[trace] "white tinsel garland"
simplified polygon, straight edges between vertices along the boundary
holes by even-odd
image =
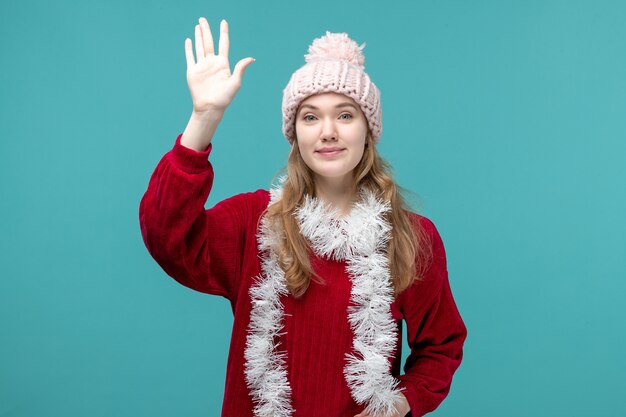
[[[339,218],[337,210],[331,208],[320,199],[308,195],[295,212],[301,232],[309,241],[313,250],[320,256],[337,260],[345,260],[352,285],[348,319],[354,334],[354,354],[348,354],[344,375],[354,400],[359,404],[367,404],[364,412],[376,416],[386,416],[396,412],[395,405],[402,395],[397,388],[398,382],[390,373],[389,359],[394,351],[398,330],[389,308],[393,300],[393,290],[385,248],[390,238],[391,227],[384,217],[391,208],[389,202],[381,202],[372,191],[362,187],[359,191],[359,200],[345,218]],[[275,248],[282,238],[282,231],[274,229],[264,216],[257,236],[259,250],[262,254],[262,271],[250,289],[252,307],[245,354],[245,367],[246,381],[256,404],[254,411],[255,417],[288,417],[292,415],[291,390],[286,372],[284,354],[276,352],[274,342],[283,326],[283,307],[279,300],[280,296],[288,294],[284,272],[280,266]],[[285,175],[278,186],[270,190],[270,205],[281,198]]]

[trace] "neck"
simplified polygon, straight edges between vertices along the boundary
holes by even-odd
[[[348,214],[352,204],[357,199],[357,190],[353,188],[351,180],[348,178],[344,179],[324,178],[316,178],[315,186],[316,188],[316,197],[328,203],[333,207],[338,209],[342,215]]]

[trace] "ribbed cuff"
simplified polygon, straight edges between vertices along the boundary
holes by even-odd
[[[417,417],[421,416],[422,403],[416,391],[412,387],[409,383],[397,377],[397,379],[400,379],[400,382],[397,387],[402,393],[406,398],[412,410],[405,416],[410,417]]]
[[[210,143],[205,151],[200,152],[190,148],[186,147],[180,143],[182,132],[177,137],[171,152],[172,155],[176,164],[183,170],[190,173],[197,173],[205,171],[211,166],[208,161],[208,157],[212,149],[212,143]]]

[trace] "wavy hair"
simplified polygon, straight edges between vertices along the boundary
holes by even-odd
[[[355,193],[359,186],[364,185],[377,193],[379,198],[390,202],[391,209],[386,215],[386,219],[392,227],[390,240],[387,247],[389,266],[395,297],[407,288],[416,280],[422,280],[426,269],[426,265],[432,256],[428,242],[428,236],[402,194],[406,190],[396,184],[392,176],[390,164],[381,157],[372,140],[371,132],[368,128],[364,153],[359,163],[353,170],[352,189]],[[281,199],[269,205],[260,216],[267,216],[270,223],[284,229],[284,238],[277,250],[279,262],[285,274],[287,288],[294,297],[299,298],[306,292],[312,278],[321,285],[326,282],[312,268],[310,258],[312,251],[305,237],[301,234],[295,214],[296,209],[304,202],[305,195],[316,196],[316,191],[313,172],[302,158],[296,139],[293,143],[289,154],[287,166],[274,176],[273,182],[278,176],[287,171],[287,178],[284,183]]]

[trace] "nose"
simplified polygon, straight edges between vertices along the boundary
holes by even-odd
[[[337,139],[336,127],[333,119],[330,117],[324,119],[322,127],[321,139],[324,141],[335,140]]]

